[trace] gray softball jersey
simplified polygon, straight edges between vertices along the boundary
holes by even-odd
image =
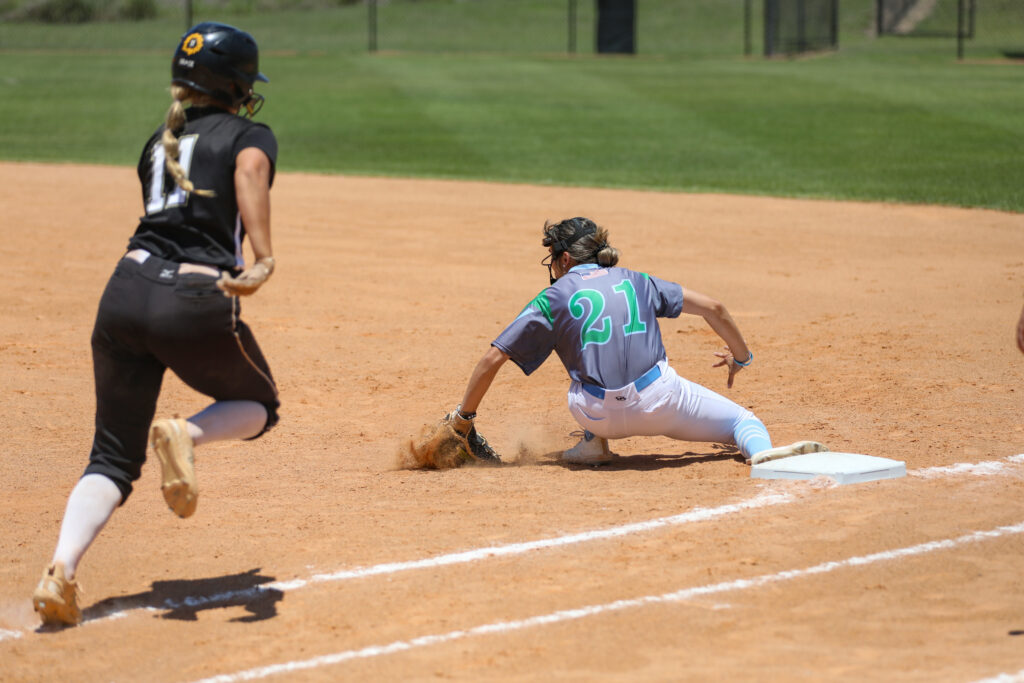
[[[594,264],[582,264],[575,267],[532,300],[519,315],[491,344],[504,352],[528,375],[541,366],[554,349],[573,380],[610,389],[621,388],[633,382],[666,357],[657,317],[675,318],[680,315],[683,302],[682,286],[621,267],[604,268]]]

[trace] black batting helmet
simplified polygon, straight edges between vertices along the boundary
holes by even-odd
[[[249,104],[252,99],[262,100],[261,96],[253,95],[252,88],[255,81],[268,82],[268,78],[258,71],[258,47],[253,37],[244,31],[229,25],[213,22],[203,22],[188,30],[182,37],[175,52],[172,63],[172,83],[189,87],[212,97],[227,106],[234,107]]]
[[[595,234],[597,230],[596,224],[589,219],[582,217],[569,218],[555,224],[546,224],[544,232],[545,236],[542,242],[543,246],[551,247],[553,256],[557,258],[579,240],[589,235]],[[559,233],[564,235],[567,229],[571,229],[572,233],[559,239]]]

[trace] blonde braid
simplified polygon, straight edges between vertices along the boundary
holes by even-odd
[[[186,122],[184,103],[194,100],[194,93],[187,87],[172,84],[171,88],[172,102],[166,115],[165,126],[161,140],[165,153],[165,166],[179,187],[188,192],[207,197],[216,196],[214,191],[196,189],[179,161],[180,152],[177,134],[183,129]]]

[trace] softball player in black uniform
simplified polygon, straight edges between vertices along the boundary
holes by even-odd
[[[270,129],[238,114],[254,115],[264,100],[251,89],[256,80],[267,81],[258,69],[258,48],[251,35],[228,25],[207,22],[195,26],[182,37],[172,61],[172,104],[165,123],[146,143],[138,167],[145,212],[102,296],[92,337],[93,360],[97,402],[94,440],[87,468],[69,497],[55,554],[33,595],[33,606],[45,624],[77,624],[81,619],[74,578],[81,557],[117,507],[125,502],[146,458],[147,438],[161,462],[163,494],[170,508],[182,518],[195,512],[198,493],[193,465],[193,447],[214,440],[256,438],[277,423],[278,396],[270,370],[250,330],[240,319],[239,295],[252,294],[274,271],[270,234],[269,191],[275,168],[278,143]],[[163,375],[168,367],[195,390],[214,398],[212,405],[189,419],[153,419]],[[241,244],[248,234],[256,262],[245,269]]]

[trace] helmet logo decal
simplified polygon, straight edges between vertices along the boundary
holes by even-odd
[[[258,71],[258,49],[255,40],[247,33],[231,26],[214,22],[202,22],[182,34],[171,62],[171,84],[187,87],[212,98],[221,106],[227,108],[239,108],[252,100],[255,110],[257,97],[252,91],[254,81],[267,81],[266,77]]]
[[[203,46],[203,36],[199,33],[192,33],[185,38],[182,45],[182,51],[191,56],[195,54],[201,50]]]

